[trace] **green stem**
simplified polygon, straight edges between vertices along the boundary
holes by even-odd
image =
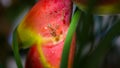
[[[78,24],[80,17],[80,13],[81,13],[77,8],[77,10],[73,16],[72,20],[71,21],[70,27],[69,27],[68,31],[64,45],[62,56],[61,64],[60,68],[67,68],[68,64],[68,60],[70,48],[71,43],[72,39],[73,36],[77,26],[77,22]]]
[[[17,32],[17,31],[16,29],[13,33],[13,51],[16,62],[16,63],[18,67],[19,68],[23,68],[20,57],[18,45]]]

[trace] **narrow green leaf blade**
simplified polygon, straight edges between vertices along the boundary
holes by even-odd
[[[68,64],[68,60],[70,48],[71,43],[72,39],[73,36],[77,26],[78,21],[79,23],[80,16],[81,10],[80,12],[77,8],[77,10],[73,16],[71,22],[70,26],[68,30],[67,36],[65,41],[62,55],[61,65],[60,68],[67,68]]]
[[[16,63],[18,67],[19,68],[23,68],[20,57],[18,44],[17,34],[17,30],[14,30],[13,35],[13,51],[16,62]]]

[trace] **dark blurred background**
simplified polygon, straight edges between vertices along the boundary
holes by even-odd
[[[0,68],[17,68],[15,63],[14,60],[13,54],[11,46],[12,44],[11,45],[12,36],[12,32],[16,26],[20,21],[23,17],[35,3],[37,0],[0,0]],[[24,56],[22,56],[23,60],[24,63]],[[22,54],[22,51],[21,52]]]
[[[11,40],[12,42],[12,32],[17,25],[24,16],[35,3],[36,2],[38,1],[36,0],[0,0],[0,68],[17,68],[15,62],[13,55],[12,49],[11,44],[12,46]],[[106,59],[102,62],[100,67],[103,68],[120,68],[120,50],[119,46],[120,47],[119,45],[120,43],[119,44],[120,37],[118,41],[117,40],[118,46],[111,49],[111,51],[109,51],[105,58]],[[22,59],[23,65],[25,64],[25,60],[26,52],[25,50],[22,51],[21,49],[20,53],[22,56],[21,55]],[[96,29],[95,29],[97,32],[97,27],[98,27],[96,24]],[[108,15],[107,17],[109,17]]]

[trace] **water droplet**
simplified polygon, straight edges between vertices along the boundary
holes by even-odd
[[[55,54],[55,51],[52,51],[52,54]]]
[[[44,27],[44,29],[49,29],[46,27]]]

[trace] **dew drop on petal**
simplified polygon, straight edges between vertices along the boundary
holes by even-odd
[[[49,29],[46,27],[44,27],[44,29]]]
[[[56,52],[52,51],[52,55],[53,54]]]

